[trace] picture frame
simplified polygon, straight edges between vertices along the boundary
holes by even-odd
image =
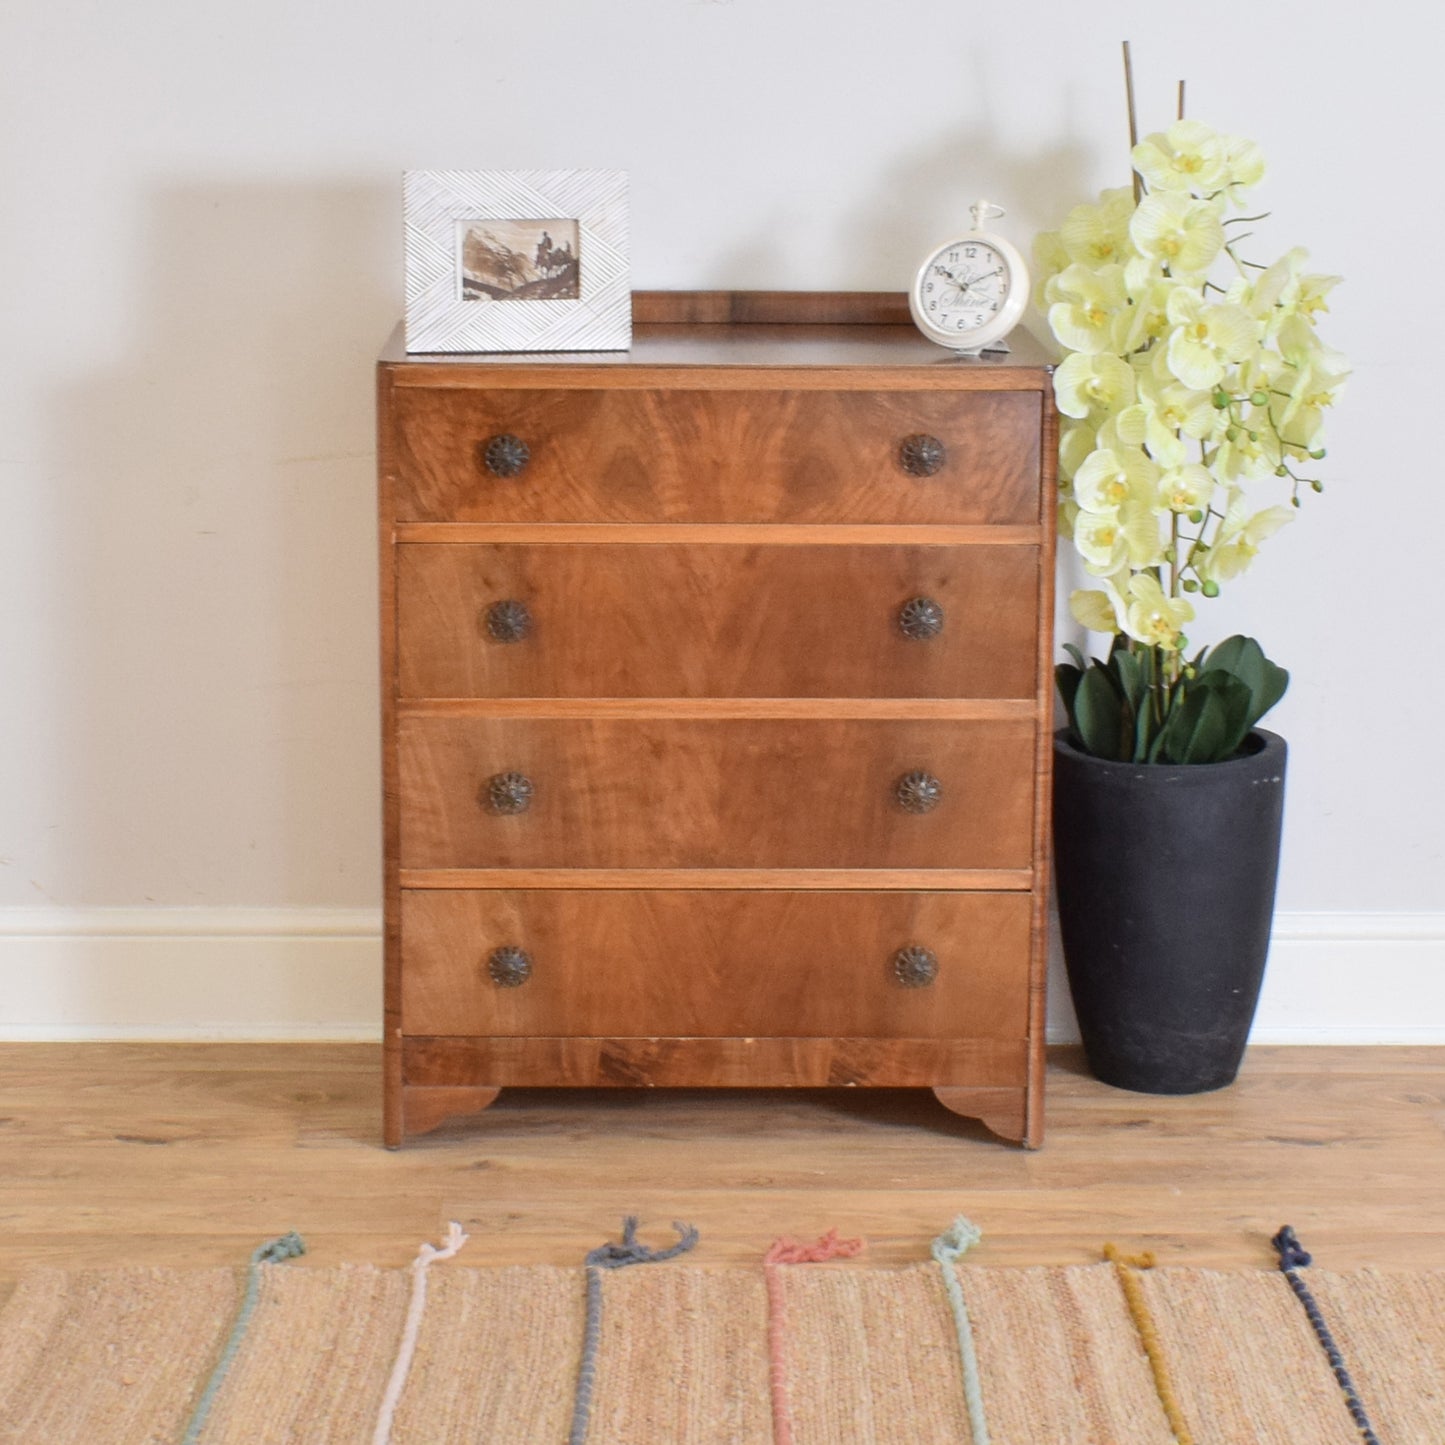
[[[631,343],[631,295],[628,262],[628,173],[612,170],[406,171],[403,177],[406,288],[405,341],[407,353],[498,353],[627,350]]]

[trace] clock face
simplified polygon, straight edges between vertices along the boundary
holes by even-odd
[[[925,264],[918,281],[914,303],[923,323],[955,344],[968,345],[978,333],[992,329],[1009,301],[1013,286],[1009,260],[987,240],[965,238],[942,247]]]

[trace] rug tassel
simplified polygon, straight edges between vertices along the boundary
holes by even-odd
[[[955,1266],[968,1250],[982,1239],[981,1231],[964,1216],[958,1215],[950,1228],[933,1240],[931,1252],[940,1268],[954,1319],[963,1377],[965,1400],[974,1445],[989,1445],[990,1438],[983,1401],[978,1360],[969,1316],[962,1288]]]
[[[411,1266],[413,1279],[411,1296],[405,1324],[372,1439],[374,1445],[388,1445],[395,1413],[408,1378],[418,1339],[426,1302],[427,1270],[435,1263],[454,1257],[470,1239],[457,1221],[450,1221],[445,1242],[440,1248],[424,1242]]]
[[[1155,1323],[1139,1282],[1137,1271],[1155,1268],[1157,1258],[1150,1252],[1125,1257],[1113,1243],[1105,1243],[1104,1258],[1113,1265],[1136,1330],[1150,1366],[1157,1394],[1171,1430],[1179,1445],[1194,1445],[1194,1439],[1186,1421],[1173,1385]]]
[[[217,1396],[244,1337],[258,1299],[262,1265],[280,1264],[305,1253],[304,1241],[294,1230],[257,1247],[250,1256],[246,1286],[242,1302],[220,1356],[195,1407],[182,1439],[182,1445],[195,1445],[206,1423]]]
[[[1271,1241],[1279,1256],[1279,1267],[1302,1305],[1344,1396],[1352,1420],[1365,1445],[1380,1445],[1338,1346],[1311,1291],[1297,1270],[1312,1265],[1312,1256],[1305,1250],[1291,1226],[1283,1225]]]
[[[587,1286],[584,1340],[574,1400],[574,1410],[568,1438],[569,1445],[583,1445],[589,1426],[601,1332],[602,1310],[601,1271],[669,1260],[694,1249],[700,1236],[695,1226],[674,1222],[673,1227],[678,1235],[677,1243],[663,1250],[651,1249],[637,1241],[638,1216],[628,1216],[624,1218],[621,1243],[610,1241],[589,1252],[585,1259]]]
[[[840,1239],[834,1227],[809,1246],[787,1237],[776,1239],[765,1255],[763,1263],[769,1308],[770,1383],[775,1445],[792,1445],[793,1438],[791,1405],[788,1385],[789,1367],[789,1336],[785,1295],[780,1272],[780,1266],[824,1262],[832,1259],[857,1256],[866,1248],[864,1239]]]

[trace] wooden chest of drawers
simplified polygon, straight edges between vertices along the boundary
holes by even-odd
[[[611,356],[407,357],[393,346],[378,367],[386,894],[386,1142],[486,1106],[507,1085],[929,1086],[948,1107],[1028,1145],[1040,1143],[1055,431],[1048,366],[1024,336],[1009,357],[957,360],[917,337],[901,296],[639,292],[633,351]]]

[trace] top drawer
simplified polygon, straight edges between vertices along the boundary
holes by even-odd
[[[400,386],[391,392],[397,520],[483,522],[1037,524],[1040,516],[1040,446],[1042,394],[1036,391],[886,392],[431,388]]]

